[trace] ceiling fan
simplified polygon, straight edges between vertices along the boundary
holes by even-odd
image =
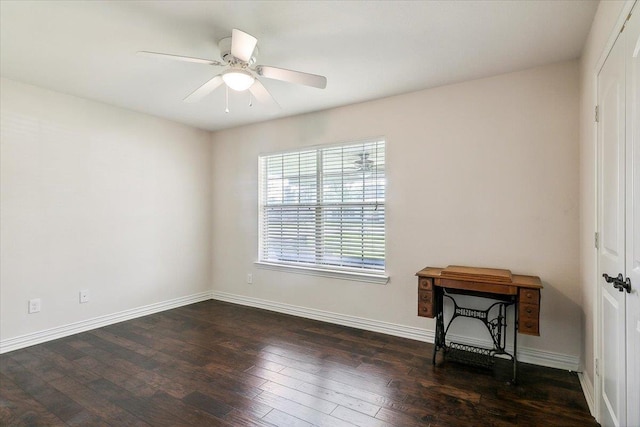
[[[249,34],[237,29],[232,29],[232,36],[220,40],[219,45],[222,61],[189,57],[163,53],[144,51],[139,51],[138,54],[148,56],[158,57],[186,62],[190,62],[225,67],[226,69],[206,82],[185,98],[184,102],[197,102],[224,83],[227,87],[240,92],[247,90],[261,103],[278,107],[280,106],[257,78],[261,77],[305,85],[322,89],[326,87],[327,79],[323,76],[264,65],[256,65],[257,45],[257,39]]]
[[[373,164],[373,160],[369,159],[370,153],[364,152],[358,153],[358,159],[353,162],[353,166],[356,171],[365,171],[363,172],[371,171]]]

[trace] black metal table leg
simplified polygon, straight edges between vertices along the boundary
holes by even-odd
[[[514,305],[514,323],[513,321],[514,326],[513,330],[514,334],[513,363],[513,377],[512,384],[516,385],[517,381],[517,343],[518,325],[518,311],[519,309],[517,301]]]
[[[435,298],[436,329],[434,343],[434,350],[432,363],[436,365],[436,357],[438,350],[443,349],[446,357],[454,361],[486,367],[492,366],[496,356],[503,355],[511,358],[513,371],[512,384],[517,383],[517,352],[518,308],[517,297],[509,295],[502,298],[497,298],[493,295],[476,293],[472,295],[499,301],[490,305],[489,309],[483,310],[459,306],[450,292],[468,294],[453,290],[438,288]],[[484,348],[471,345],[451,342],[446,345],[446,336],[453,321],[458,317],[478,319],[487,329],[492,339],[493,348]],[[514,349],[512,355],[506,351],[507,332],[508,328],[507,315],[507,309],[509,305],[514,305]],[[453,304],[453,314],[446,326],[444,322],[444,312],[443,305],[444,297],[449,298]],[[496,316],[491,317],[492,313]]]
[[[435,295],[435,309],[436,327],[434,339],[434,348],[432,360],[432,364],[435,365],[436,363],[436,357],[437,353],[440,348],[444,348],[444,333],[443,310],[443,300],[442,293],[443,295],[442,289],[436,288]]]

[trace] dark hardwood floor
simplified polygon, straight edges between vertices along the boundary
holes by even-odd
[[[216,301],[206,301],[0,355],[0,425],[179,426],[500,426],[597,426],[590,414],[575,373],[522,364],[518,386],[507,385],[511,368],[506,362],[489,371],[444,361],[435,368],[431,363],[432,345],[410,340],[338,326]]]

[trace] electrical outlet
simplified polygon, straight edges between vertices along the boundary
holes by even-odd
[[[41,311],[41,299],[39,298],[35,298],[37,299],[33,299],[29,300],[28,307],[28,313],[31,314],[36,313]]]
[[[85,303],[89,302],[89,290],[81,290],[79,293],[79,302],[81,303]]]
[[[251,273],[247,274],[247,282],[248,284],[252,284],[253,282],[253,278]]]

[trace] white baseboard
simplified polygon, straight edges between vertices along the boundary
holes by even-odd
[[[433,343],[435,335],[433,331],[415,327],[390,323],[381,321],[336,313],[277,302],[217,291],[213,291],[213,299],[282,313],[370,331],[426,342]],[[517,356],[519,361],[536,365],[572,371],[577,371],[579,366],[579,357],[530,348],[519,346]],[[492,347],[491,341],[456,335],[448,335],[453,341],[465,344],[484,347]],[[507,351],[512,352],[513,346],[507,346]]]
[[[251,307],[259,308],[300,317],[371,331],[383,333],[390,335],[426,342],[434,342],[434,332],[420,328],[395,324],[348,315],[340,314],[316,309],[308,308],[272,301],[215,291],[213,293],[213,299]]]
[[[596,417],[595,410],[594,391],[593,384],[587,374],[583,372],[579,372],[578,377],[589,409],[592,416]]]
[[[331,323],[430,343],[434,343],[434,331],[421,328],[397,324],[287,304],[216,291],[209,291],[131,309],[12,338],[0,340],[0,354],[120,322],[182,306],[211,299],[223,301]],[[573,371],[578,371],[579,361],[577,357],[520,346],[518,350],[518,360],[526,363]],[[452,340],[465,344],[487,347],[491,347],[491,342],[463,336],[451,335]],[[583,378],[580,376],[587,401],[591,410],[593,403],[593,392],[589,382],[583,383]],[[507,350],[511,352],[513,347],[507,346]]]
[[[8,339],[0,340],[0,354],[79,333],[128,320],[163,311],[194,303],[212,299],[212,292],[209,291],[177,298],[170,300],[151,304],[111,314],[101,316],[61,326]]]

